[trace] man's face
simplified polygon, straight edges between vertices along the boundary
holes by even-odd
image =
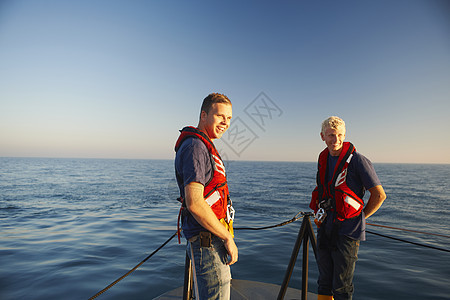
[[[232,116],[232,107],[230,104],[222,103],[214,103],[208,113],[201,111],[201,124],[199,129],[205,132],[211,140],[218,139],[222,137],[222,136],[229,127]]]
[[[345,137],[345,127],[341,126],[336,129],[333,129],[328,127],[324,133],[321,132],[321,137],[322,139],[326,144],[328,148],[331,155],[334,156],[338,156],[340,155]]]

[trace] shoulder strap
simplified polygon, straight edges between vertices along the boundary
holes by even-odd
[[[330,192],[334,194],[335,184],[335,182],[337,178],[342,171],[347,161],[350,156],[355,150],[355,148],[352,143],[348,142],[344,142],[343,151],[342,151],[338,161],[331,181]]]

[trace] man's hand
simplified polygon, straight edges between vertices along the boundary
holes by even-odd
[[[238,249],[235,243],[233,238],[224,241],[224,244],[230,257],[228,262],[227,265],[231,265],[238,261]]]

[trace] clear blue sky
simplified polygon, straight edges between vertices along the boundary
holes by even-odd
[[[450,2],[430,0],[280,1],[75,1],[45,0],[37,1],[0,1],[0,156],[173,159],[173,146],[179,131],[185,125],[197,125],[201,101],[210,92],[226,93],[233,103],[234,135],[216,142],[226,159],[261,160],[314,161],[325,146],[319,135],[321,121],[331,115],[338,115],[347,122],[347,140],[353,142],[358,150],[375,162],[430,163],[450,163],[450,136],[449,132],[450,94]]]

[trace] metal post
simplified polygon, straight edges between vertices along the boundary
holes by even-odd
[[[187,253],[186,254],[185,264],[184,283],[183,296],[183,300],[188,300],[192,299],[192,280],[193,282],[192,266],[191,261]]]
[[[308,269],[309,259],[308,255],[309,247],[309,232],[310,231],[306,230],[305,235],[303,239],[303,247],[302,268],[302,300],[306,300],[307,298],[308,282]],[[305,216],[303,222],[310,222],[309,217],[310,216]]]
[[[310,219],[312,213],[304,214],[304,218],[297,238],[285,276],[277,299],[282,300],[284,297],[287,290],[290,279],[292,275],[293,269],[298,256],[298,253],[301,246],[301,242],[303,241],[303,252],[302,275],[302,300],[307,300],[308,269],[309,265],[309,241],[311,241],[315,256],[317,258],[316,252],[317,252],[316,240]]]
[[[317,242],[313,227],[311,222],[309,218],[308,216],[308,219],[309,223],[306,230],[308,231],[309,240],[310,240],[312,248],[313,248],[313,252],[316,260],[317,262]]]
[[[301,244],[302,241],[304,237],[305,229],[305,224],[307,224],[303,221],[299,231],[299,233],[293,249],[291,257],[285,276],[278,296],[277,300],[282,300],[284,297],[287,290],[290,279],[292,274]]]

